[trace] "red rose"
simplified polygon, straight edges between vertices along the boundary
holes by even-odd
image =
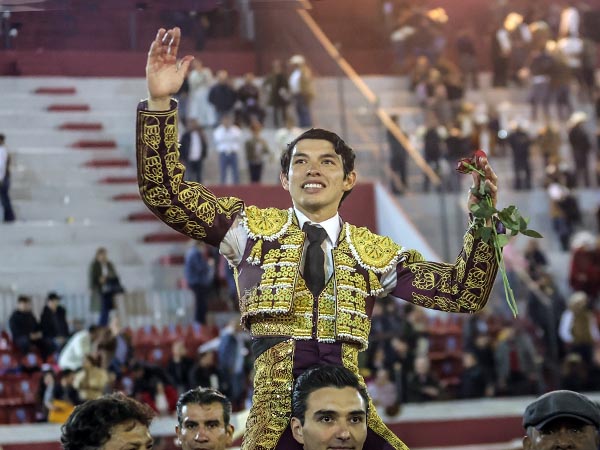
[[[479,149],[475,151],[473,155],[473,161],[475,162],[480,158],[486,158],[487,160],[487,156],[486,154],[483,150]]]
[[[473,162],[471,158],[464,158],[460,160],[459,159],[456,169],[459,173],[466,174],[471,173],[473,169]]]

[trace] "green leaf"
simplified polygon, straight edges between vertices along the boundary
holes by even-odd
[[[543,236],[538,232],[534,230],[528,229],[521,232],[523,233],[523,234],[530,237],[535,238],[543,238]]]
[[[509,239],[505,234],[500,234],[496,236],[496,241],[499,247],[502,248],[508,243]]]
[[[484,242],[488,243],[490,240],[492,233],[492,228],[490,227],[480,227],[477,231],[475,236],[481,238]]]
[[[523,232],[528,229],[527,228],[528,223],[527,222],[523,217],[519,217],[519,231]]]

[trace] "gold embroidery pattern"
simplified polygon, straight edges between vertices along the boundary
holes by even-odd
[[[144,117],[142,132],[142,141],[145,145],[153,150],[158,150],[161,141],[160,132],[160,123],[158,118],[150,116]]]
[[[385,425],[379,416],[375,407],[369,397],[369,414],[367,422],[368,427],[384,439],[397,450],[409,450],[407,446]],[[342,362],[343,366],[349,369],[357,375],[362,386],[366,387],[363,377],[360,375],[358,367],[358,350],[351,344],[342,344]]]
[[[412,286],[423,292],[412,292],[412,301],[416,304],[427,308],[453,312],[475,312],[480,310],[486,303],[492,288],[497,270],[491,247],[480,240],[474,249],[475,242],[472,233],[468,232],[464,239],[464,249],[454,265],[426,262],[419,262],[407,263],[411,258],[405,260],[406,266],[413,274]]]
[[[151,156],[146,159],[146,163],[144,166],[144,178],[149,181],[156,184],[161,184],[163,181],[161,161],[159,156]]]
[[[253,403],[246,424],[246,429],[242,446],[242,450],[272,450],[275,446],[288,425],[291,411],[291,394],[293,386],[293,371],[294,343],[292,339],[280,343],[267,350],[257,358],[254,365],[255,369]]]
[[[207,235],[207,226],[212,227],[215,222],[216,214],[223,215],[229,221],[245,207],[240,199],[229,197],[218,199],[210,191],[200,184],[183,182],[183,176],[185,168],[179,161],[179,154],[177,140],[177,113],[175,109],[167,112],[138,111],[138,156],[140,191],[144,201],[158,217],[175,229],[195,239],[205,238],[213,244],[218,242],[220,229],[212,231],[209,239]]]
[[[275,208],[269,208],[263,209],[252,206],[250,206],[245,209],[243,224],[251,238],[261,238],[271,242],[283,235],[288,229],[292,221],[292,210],[283,210]]]
[[[365,227],[357,227],[346,223],[346,235],[352,253],[362,267],[377,273],[382,273],[396,265],[399,259],[402,249],[388,237],[376,235]]]

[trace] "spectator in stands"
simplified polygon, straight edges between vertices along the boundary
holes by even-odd
[[[166,372],[170,382],[177,390],[179,394],[180,394],[190,389],[192,385],[189,380],[190,372],[194,363],[193,359],[188,356],[184,341],[178,339],[173,342],[172,346],[171,357],[167,363]]]
[[[406,149],[388,128],[386,131],[386,138],[390,154],[391,184],[391,189],[394,194],[403,194],[408,188],[407,161],[409,157]],[[390,119],[397,125],[399,125],[399,116],[395,114],[390,116]]]
[[[253,120],[250,126],[251,136],[245,143],[245,151],[251,183],[261,183],[264,164],[266,159],[271,159],[271,152],[268,143],[262,135],[262,126],[259,121]]]
[[[569,353],[564,358],[561,369],[560,384],[561,389],[566,389],[580,392],[586,390],[588,386],[587,364],[584,364],[580,354],[575,353]]]
[[[169,380],[163,368],[155,365],[146,364],[142,362],[135,362],[132,366],[131,373],[133,384],[133,389],[132,396],[136,399],[146,404],[159,414],[164,415],[175,411],[177,399],[177,391],[173,385],[169,384]]]
[[[295,125],[294,118],[290,115],[288,115],[283,126],[276,131],[275,136],[275,141],[278,147],[275,149],[275,153],[278,153],[284,150],[290,142],[291,142],[303,132],[303,130]]]
[[[239,113],[240,123],[246,126],[250,126],[257,120],[261,125],[264,121],[265,113],[260,102],[260,91],[255,81],[254,73],[250,72],[245,74],[243,84],[238,87],[236,95],[240,103]]]
[[[548,267],[548,259],[544,251],[540,247],[538,241],[531,239],[527,241],[527,243],[523,252],[523,255],[527,263],[527,273],[532,279],[537,280],[540,275],[546,272],[546,268]]]
[[[579,291],[572,294],[568,301],[568,306],[561,318],[559,328],[559,334],[561,339],[566,346],[568,351],[580,354],[584,362],[589,363],[592,359],[594,346],[600,344],[600,333],[597,321],[594,314],[590,309],[588,296],[583,292]]]
[[[94,258],[89,267],[88,275],[89,279],[89,284],[92,294],[92,303],[98,299],[100,300],[100,313],[98,325],[103,327],[108,325],[110,311],[115,307],[114,299],[116,295],[124,292],[117,272],[114,265],[108,258],[107,251],[104,247],[97,248],[97,250]]]
[[[230,422],[232,409],[230,400],[217,390],[203,387],[197,387],[182,394],[177,403],[177,424],[175,428],[178,446],[183,450],[191,450],[209,448],[213,450],[226,450],[232,444],[234,428]]]
[[[478,77],[478,67],[477,54],[473,34],[470,29],[467,31],[462,31],[458,36],[456,42],[456,47],[458,54],[458,65],[465,79],[465,87],[471,87],[476,90],[479,88]]]
[[[574,235],[571,246],[571,258],[569,273],[569,285],[575,291],[581,291],[586,293],[592,304],[597,300],[600,293],[600,243],[598,237],[587,231],[581,231]]]
[[[107,392],[109,387],[110,379],[108,371],[101,367],[101,359],[97,357],[89,354],[85,356],[83,365],[81,369],[75,373],[73,381],[73,386],[77,391],[79,396],[83,401],[97,399]]]
[[[85,356],[95,351],[103,333],[103,328],[92,325],[86,329],[80,331],[73,334],[61,351],[58,360],[58,366],[62,369],[69,369],[73,371],[79,370],[83,365]]]
[[[265,79],[263,84],[267,97],[267,104],[273,109],[273,121],[275,129],[287,123],[287,109],[290,99],[290,95],[288,81],[287,77],[283,69],[283,65],[281,61],[277,59],[272,62],[272,71]]]
[[[431,112],[427,112],[427,121],[423,137],[423,155],[425,160],[432,168],[436,173],[440,173],[440,164],[443,151],[444,140],[446,136],[445,128],[439,124],[439,120],[435,114]],[[430,180],[427,174],[424,174],[423,189],[424,192],[428,192],[430,187]]]
[[[40,325],[32,310],[32,306],[30,297],[22,295],[17,298],[17,304],[16,308],[11,315],[9,319],[9,327],[12,337],[13,342],[16,347],[22,354],[26,354],[34,347],[38,349],[44,358],[47,356],[47,349],[44,342]]]
[[[508,78],[510,67],[510,62],[512,47],[509,32],[504,24],[500,24],[500,25],[493,34],[491,40],[491,52],[493,76],[492,86],[497,87],[506,87],[508,83]]]
[[[248,360],[249,350],[247,345],[249,345],[250,337],[242,328],[239,315],[235,315],[221,331],[219,337],[219,343],[217,357],[221,391],[228,397],[236,409],[243,407],[244,400],[246,392],[247,379],[251,364]]]
[[[582,182],[584,187],[590,187],[590,168],[589,157],[592,147],[590,139],[586,130],[585,125],[587,118],[587,114],[581,111],[577,111],[570,116],[567,125],[569,130],[568,135],[570,145],[574,164],[577,182],[580,187]]]
[[[459,398],[480,398],[493,391],[493,387],[490,382],[493,381],[487,378],[484,370],[477,360],[475,354],[469,351],[465,351],[462,356],[463,371],[460,376],[460,382],[458,392]]]
[[[226,70],[219,70],[217,74],[216,84],[211,87],[208,94],[208,100],[213,106],[216,112],[216,125],[223,123],[223,117],[232,115],[235,104],[237,100],[237,96],[236,92],[232,86],[228,74]]]
[[[442,392],[442,387],[439,381],[431,370],[429,359],[425,356],[418,356],[415,360],[413,373],[409,374],[407,381],[408,401],[411,402],[424,402],[439,399]]]
[[[538,118],[538,108],[541,104],[544,119],[549,120],[549,108],[551,97],[550,98],[551,91],[550,90],[551,78],[554,67],[554,59],[544,43],[541,49],[534,51],[530,58],[529,68],[530,88],[529,100],[531,104],[531,119],[535,122]]]
[[[66,311],[64,307],[60,305],[60,296],[54,292],[50,292],[47,297],[45,305],[41,315],[40,324],[43,337],[45,344],[52,352],[59,352],[70,336],[68,324],[66,318]]]
[[[215,273],[215,262],[209,253],[205,244],[201,241],[191,241],[190,246],[185,255],[184,266],[184,275],[187,284],[194,294],[195,302],[195,314],[194,318],[196,322],[202,325],[206,325],[206,317],[208,309],[208,298],[213,286]]]
[[[10,156],[7,148],[5,144],[5,135],[0,133],[0,203],[3,209],[3,221],[6,223],[15,221],[15,215],[9,194],[10,182]]]
[[[44,370],[40,379],[37,391],[36,419],[41,422],[47,422],[49,412],[52,408],[52,403],[54,388],[56,381],[55,372],[51,369]]]
[[[531,182],[532,176],[530,160],[530,149],[532,141],[527,132],[524,125],[520,122],[514,122],[511,127],[511,131],[507,139],[509,145],[512,151],[513,172],[514,176],[513,186],[514,190],[531,189]]]
[[[202,182],[203,164],[208,154],[208,143],[203,129],[195,119],[188,119],[186,130],[181,139],[180,146],[180,160],[186,167],[186,178],[191,181]]]
[[[547,169],[547,191],[550,202],[549,213],[553,227],[558,237],[562,251],[568,251],[571,237],[576,219],[572,216],[572,211],[567,208],[569,199],[572,195],[570,189],[566,186],[566,182],[564,174],[557,170],[556,166],[552,166]]]
[[[397,384],[394,383],[390,375],[390,371],[384,368],[379,368],[375,373],[374,379],[367,384],[368,391],[374,406],[378,408],[382,408],[383,410],[388,411],[396,405],[398,400]]]
[[[52,396],[51,407],[49,412],[48,421],[52,423],[63,423],[65,419],[73,410],[78,405],[83,402],[82,401],[77,390],[73,385],[75,373],[69,369],[63,369],[59,375],[59,381],[54,386]]]
[[[556,124],[551,121],[540,129],[534,141],[537,148],[543,159],[545,169],[551,164],[556,165],[560,162],[560,158],[561,136],[558,128]]]
[[[216,361],[216,356],[214,351],[209,351],[199,350],[196,361],[190,372],[190,385],[207,387],[215,389],[219,389],[221,385],[218,368]]]
[[[312,73],[306,63],[305,58],[301,55],[295,55],[291,57],[289,62],[292,68],[289,80],[289,87],[295,107],[297,116],[297,122],[300,128],[310,128],[313,124],[310,105],[315,95],[315,91]]]
[[[495,352],[497,387],[500,394],[509,395],[529,395],[539,392],[541,387],[540,368],[540,359],[536,351],[532,340],[523,328],[522,323],[518,323],[514,326],[504,328],[498,337]]]
[[[209,67],[205,67],[199,59],[195,59],[190,66],[190,70],[187,79],[189,86],[189,93],[187,113],[187,119],[192,119],[200,126],[204,128],[209,127],[213,127],[217,122],[214,108],[208,98],[210,90],[214,80],[212,72]]]
[[[227,172],[231,172],[232,182],[235,186],[240,183],[239,164],[239,159],[243,146],[243,135],[241,129],[233,123],[233,118],[229,115],[221,115],[220,125],[213,131],[213,139],[214,145],[219,155],[220,183],[225,185],[227,178]]]
[[[317,450],[325,448],[345,448],[361,450],[367,438],[367,417],[369,410],[369,399],[366,390],[361,384],[354,373],[345,367],[323,365],[305,371],[296,381],[292,395],[292,411],[291,428],[294,440],[303,445],[304,450]]]
[[[527,433],[523,440],[523,450],[569,449],[574,450],[597,450],[600,444],[600,410],[598,405],[583,395],[572,391],[563,390],[546,393],[527,406],[523,418],[523,426]]]
[[[126,331],[122,329],[119,317],[116,315],[112,315],[109,326],[111,334],[115,341],[114,346],[114,350],[110,355],[110,359],[107,358],[107,362],[109,371],[115,374],[117,378],[126,370],[131,360],[133,352],[133,348],[130,335]]]
[[[152,448],[153,441],[149,431],[149,427],[154,415],[153,411],[147,406],[123,395],[118,393],[89,401],[76,408],[62,427],[61,442],[64,450],[80,450],[88,448],[95,448],[109,450],[125,448],[133,450],[140,450]]]

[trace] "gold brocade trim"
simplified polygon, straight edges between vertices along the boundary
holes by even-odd
[[[449,312],[477,312],[482,308],[489,297],[497,271],[492,248],[480,239],[474,249],[475,240],[470,230],[464,237],[463,251],[457,259],[454,265],[442,263],[427,262],[410,257],[405,260],[406,266],[413,274],[412,286],[421,292],[413,292],[411,300],[414,304],[431,309],[436,309]],[[467,269],[467,263],[471,259],[472,265]]]
[[[359,265],[365,269],[373,271],[376,273],[383,273],[391,269],[396,266],[398,262],[403,249],[388,237],[378,235],[373,233],[365,227],[358,227],[345,223],[345,229],[346,237],[350,248]]]
[[[379,416],[375,407],[370,397],[369,398],[369,412],[367,422],[369,428],[384,439],[397,450],[409,450],[407,446],[386,426]],[[366,384],[362,376],[360,375],[358,365],[358,349],[353,345],[344,343],[342,346],[342,362],[343,366],[351,370],[358,378],[362,386],[366,388]]]
[[[291,397],[293,386],[293,363],[295,343],[291,339],[277,344],[260,355],[256,360],[254,364],[255,369],[253,401],[246,424],[246,428],[242,445],[242,450],[271,450],[275,448],[279,439],[287,427],[290,419],[292,406]]]
[[[287,210],[283,210],[275,208],[268,208],[264,209],[253,206],[248,206],[242,215],[243,219],[242,224],[246,230],[251,239],[255,239],[259,238],[269,241],[274,241],[286,233],[292,222],[293,216],[293,211],[291,208]]]
[[[179,147],[177,140],[177,110],[174,102],[170,111],[138,111],[138,157],[140,184],[140,192],[144,201],[159,218],[176,230],[194,239],[206,239],[213,245],[217,244],[214,234],[209,229],[214,226],[217,215],[224,216],[229,220],[244,207],[243,202],[239,199],[231,197],[218,198],[201,184],[184,181],[185,166],[180,162]],[[213,234],[212,238],[207,237],[208,233]]]

